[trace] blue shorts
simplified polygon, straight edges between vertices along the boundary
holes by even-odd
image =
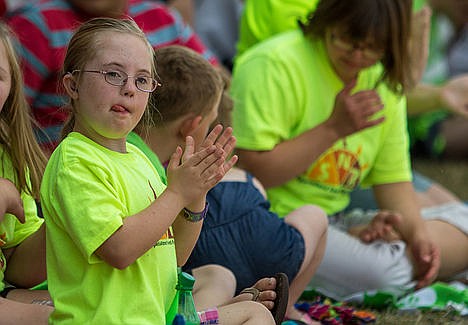
[[[280,271],[287,274],[290,282],[294,279],[302,264],[305,253],[305,245],[301,234],[294,228],[269,210],[269,204],[254,186],[249,178],[247,182],[222,182],[208,193],[207,200],[210,205],[200,236],[192,253],[183,270],[190,273],[192,269],[209,264],[218,264],[230,269],[235,275],[237,282],[236,293],[247,287],[252,286],[260,278],[273,276]]]

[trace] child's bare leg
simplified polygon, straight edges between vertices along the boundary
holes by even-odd
[[[1,323],[5,325],[48,324],[48,319],[53,310],[53,307],[35,304],[28,304],[22,303],[8,299],[0,298],[0,315]]]
[[[267,325],[271,325],[276,324],[271,313],[265,306],[260,303],[252,301],[242,301],[239,302],[220,307],[218,308],[219,320],[220,324],[229,325],[239,325],[237,324],[256,325],[263,324]]]
[[[229,303],[234,295],[236,286],[236,280],[234,274],[228,269],[219,265],[211,264],[192,269],[192,273],[196,280],[193,290],[193,294],[196,307],[197,310],[201,310],[211,308]]]
[[[427,226],[428,230],[434,241],[440,247],[441,265],[439,272],[438,279],[444,280],[468,269],[468,236],[463,232],[449,223],[438,220],[427,220]]]
[[[52,301],[49,292],[46,290],[39,290],[19,289],[15,289],[8,292],[7,299],[28,304],[33,304],[52,305]]]
[[[447,203],[454,202],[460,202],[460,200],[452,193],[437,183],[433,182],[428,188],[421,192],[417,192],[418,199],[422,208],[432,207]]]
[[[326,215],[322,210],[315,206],[304,206],[285,216],[285,222],[296,228],[300,232],[304,239],[305,247],[305,251],[304,260],[300,269],[294,280],[290,282],[289,291],[289,297],[288,308],[286,312],[287,317],[293,319],[300,319],[303,314],[294,308],[294,303],[296,303],[310,281],[314,274],[323,257],[325,248],[328,223]]]
[[[212,264],[192,269],[193,275],[196,279],[193,291],[194,300],[197,310],[202,310],[219,306],[245,301],[252,301],[253,297],[252,293],[241,293],[234,297],[236,282],[234,274],[228,269],[219,265]],[[276,279],[273,277],[266,277],[257,281],[252,287],[260,291],[255,301],[262,304],[269,309],[273,309],[276,296]]]

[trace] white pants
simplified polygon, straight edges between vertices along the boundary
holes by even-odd
[[[397,241],[390,243],[382,241],[377,241],[367,245],[346,232],[350,227],[369,223],[376,211],[366,212],[355,210],[345,216],[331,217],[327,240],[326,248],[323,260],[309,286],[318,290],[329,297],[339,300],[345,300],[346,297],[359,292],[377,289],[387,289],[393,292],[402,292],[412,285],[412,278],[413,268],[405,252],[406,244],[402,241]],[[468,234],[468,207],[461,203],[453,204],[454,203],[434,208],[423,209],[422,214],[425,219],[438,219],[448,222]]]

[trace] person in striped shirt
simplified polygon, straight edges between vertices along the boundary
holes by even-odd
[[[185,24],[177,12],[171,10],[163,4],[152,1],[142,0],[98,0],[94,1],[78,0],[41,0],[26,5],[10,14],[5,18],[17,35],[19,42],[19,52],[22,62],[25,84],[26,95],[39,126],[36,130],[36,135],[42,148],[49,154],[58,144],[62,127],[68,116],[67,111],[63,107],[66,102],[62,91],[58,86],[58,76],[63,60],[66,47],[73,31],[82,23],[93,17],[103,16],[132,18],[143,30],[154,48],[174,44],[185,46],[192,49],[201,54],[214,65],[218,64],[216,57],[209,51],[189,26]]]

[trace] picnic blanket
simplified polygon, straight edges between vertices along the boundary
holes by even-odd
[[[309,314],[313,319],[320,320],[322,324],[329,325],[352,324],[363,324],[374,323],[376,319],[375,315],[364,308],[375,309],[396,309],[401,311],[428,310],[438,311],[443,310],[451,311],[463,316],[468,316],[468,286],[458,281],[454,281],[449,283],[437,282],[427,287],[415,291],[411,285],[406,288],[393,288],[385,290],[378,290],[362,292],[346,297],[340,301],[333,300],[317,290],[306,290],[302,295],[300,300],[305,302],[296,304],[296,308]],[[283,322],[283,325],[291,325],[287,322]]]

